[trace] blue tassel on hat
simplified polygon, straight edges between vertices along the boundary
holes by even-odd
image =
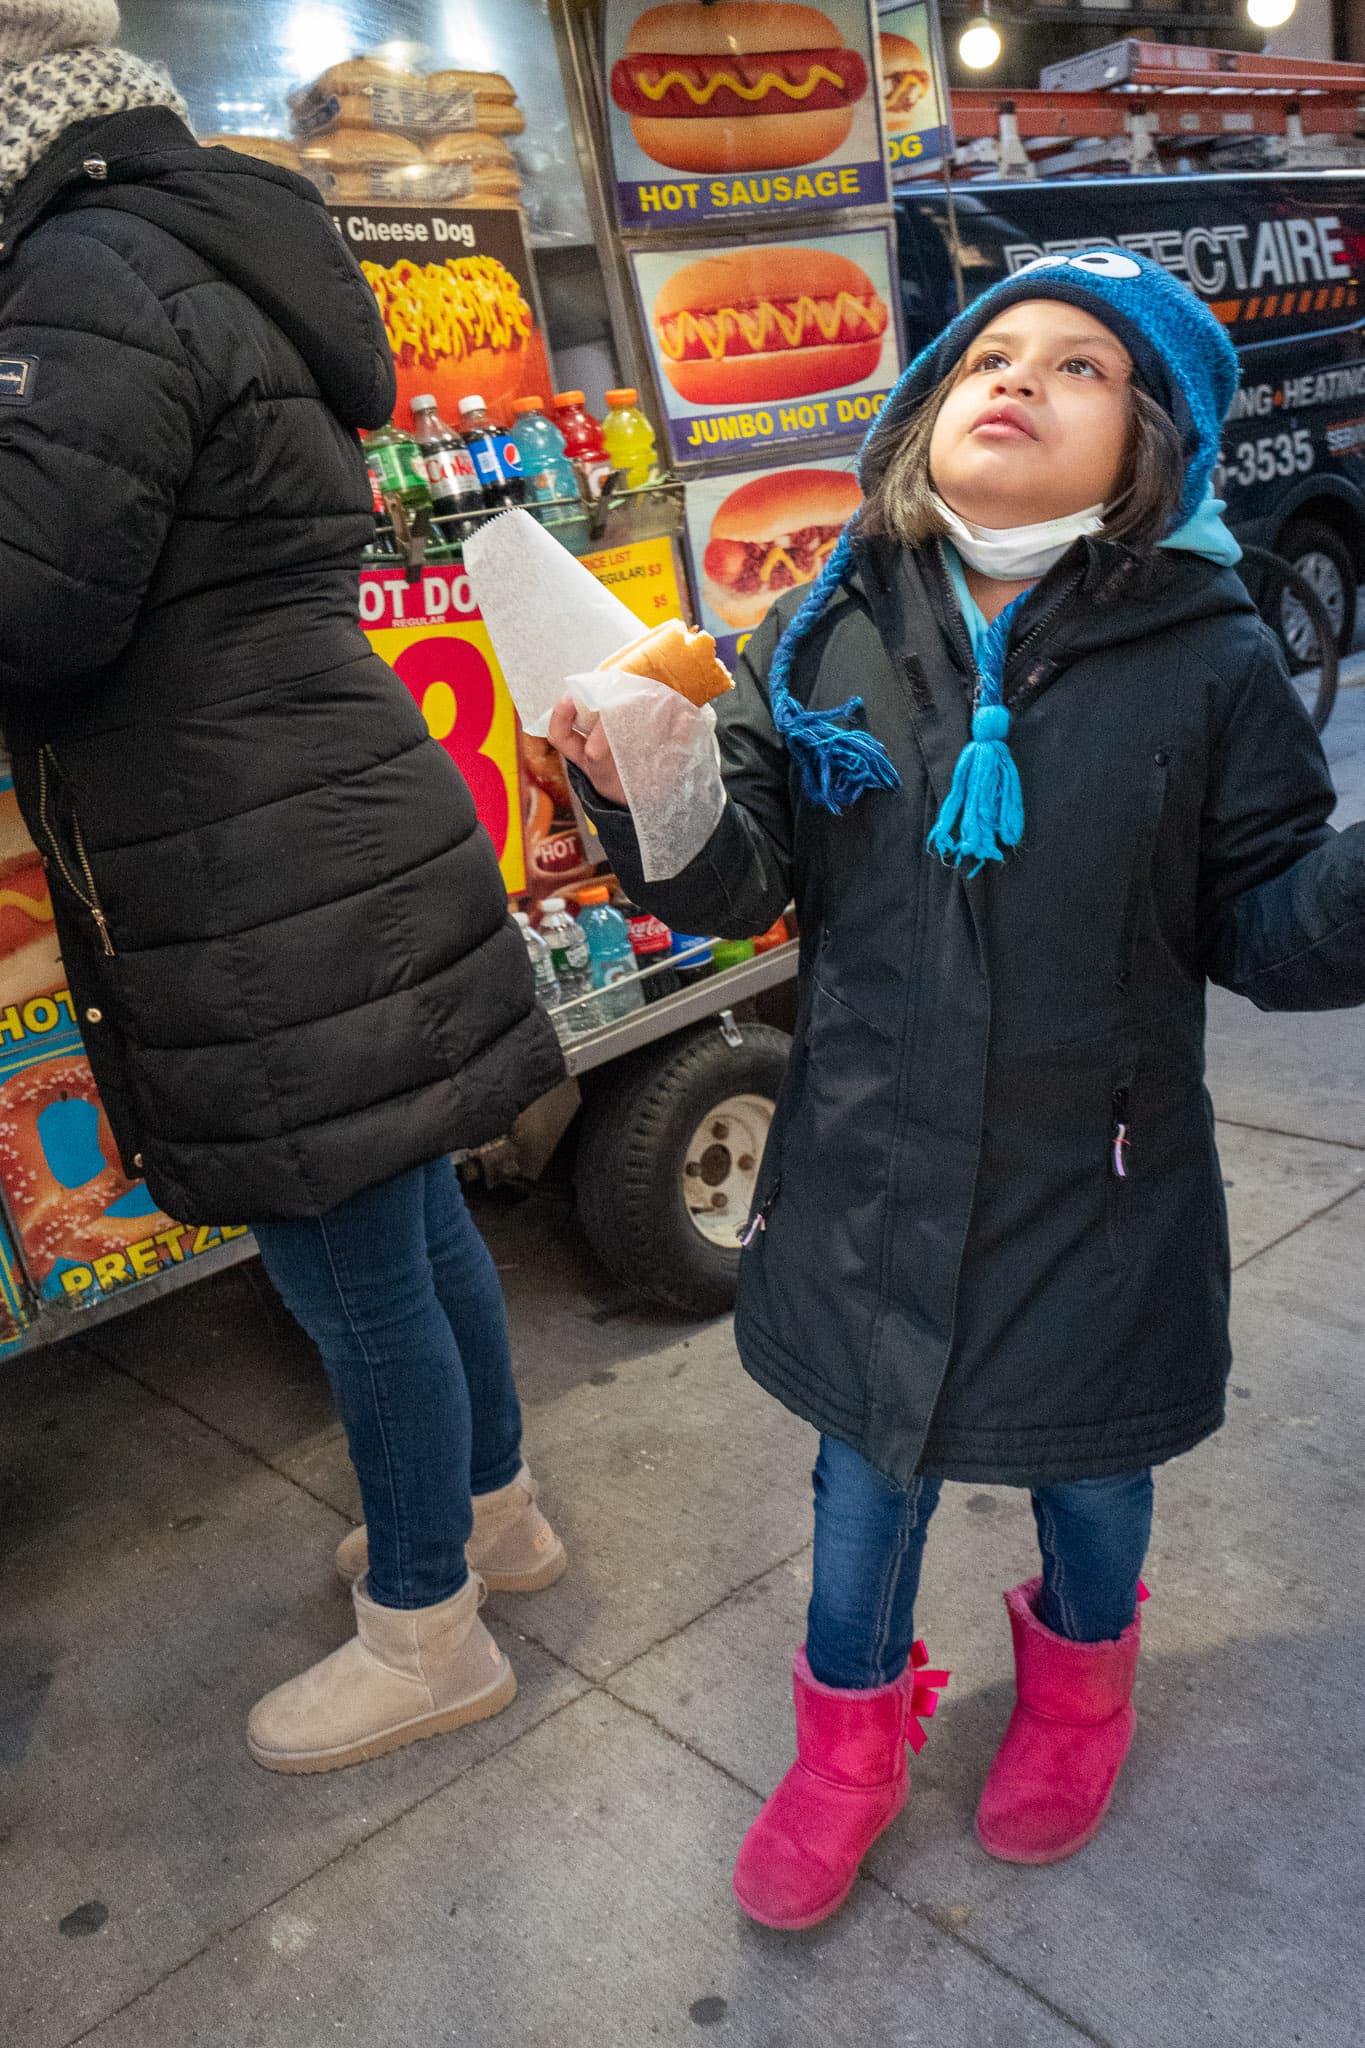
[[[825,710],[803,708],[790,689],[790,669],[798,643],[824,610],[827,600],[838,587],[852,559],[851,530],[846,528],[774,653],[768,679],[770,708],[774,724],[797,764],[805,797],[838,815],[870,790],[899,788],[901,779],[880,741],[860,727],[864,702],[858,695]]]
[[[948,865],[960,867],[974,861],[969,873],[974,878],[989,860],[1004,862],[1005,850],[1021,843],[1024,825],[1022,793],[1017,767],[1007,744],[1010,715],[1003,703],[1003,674],[1011,622],[1024,597],[1017,597],[996,616],[984,637],[978,662],[978,688],[971,738],[958,757],[951,786],[926,843]]]

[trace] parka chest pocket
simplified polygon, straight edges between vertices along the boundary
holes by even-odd
[[[1143,903],[1150,885],[1158,833],[1167,798],[1170,773],[1170,748],[1159,742],[1148,748],[1136,802],[1137,818],[1128,889],[1120,930],[1115,976],[1117,986],[1125,991],[1131,984]]]

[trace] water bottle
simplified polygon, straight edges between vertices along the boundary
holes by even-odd
[[[522,932],[533,969],[537,1001],[549,1012],[554,1012],[562,999],[550,950],[544,939],[534,930],[526,913],[518,912],[513,915],[516,923]]]
[[[563,897],[550,897],[543,900],[540,936],[549,949],[561,1006],[575,1003],[578,998],[591,995],[594,985],[588,942],[582,929],[569,914]],[[580,1036],[597,1027],[596,1003],[585,1002],[572,1009],[560,1009],[555,1016],[556,1027],[562,1037]]]
[[[603,992],[596,1006],[602,1023],[617,1021],[645,1004],[626,918],[610,905],[608,888],[596,886],[579,891],[581,909],[580,928],[587,938],[594,986]]]
[[[525,397],[514,402],[513,438],[519,453],[529,503],[545,503],[556,500],[569,502],[559,508],[565,513],[577,511],[580,503],[577,474],[565,454],[565,438],[545,413],[540,397]]]

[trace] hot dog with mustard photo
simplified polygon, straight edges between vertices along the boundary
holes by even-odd
[[[881,228],[862,228],[806,237],[665,251],[637,249],[630,257],[674,455],[680,461],[741,454],[746,448],[824,439],[869,425],[899,373],[898,299],[889,240]]]
[[[865,0],[682,0],[642,6],[638,0],[607,0],[603,24],[603,69],[609,97],[608,123],[623,225],[706,221],[734,214],[876,204],[886,195],[870,12]]]

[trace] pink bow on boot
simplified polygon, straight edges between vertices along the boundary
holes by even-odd
[[[822,1685],[812,1674],[802,1647],[792,1667],[798,1756],[746,1835],[734,1872],[734,1891],[741,1908],[757,1922],[782,1929],[806,1929],[831,1916],[850,1895],[863,1856],[901,1810],[909,1791],[906,1744],[918,1755],[927,1737],[920,1721],[932,1717],[949,1672],[928,1669],[925,1645],[916,1641],[905,1673],[889,1684],[863,1691]]]
[[[1136,1716],[1131,1703],[1140,1645],[1140,1603],[1149,1596],[1140,1583],[1138,1612],[1118,1640],[1082,1644],[1056,1635],[1043,1624],[1035,1612],[1043,1581],[1036,1577],[1006,1594],[1016,1664],[1017,1702],[986,1781],[978,1810],[977,1833],[983,1847],[1000,1860],[1039,1865],[1060,1860],[1083,1848],[1099,1830],[1135,1732]]]

